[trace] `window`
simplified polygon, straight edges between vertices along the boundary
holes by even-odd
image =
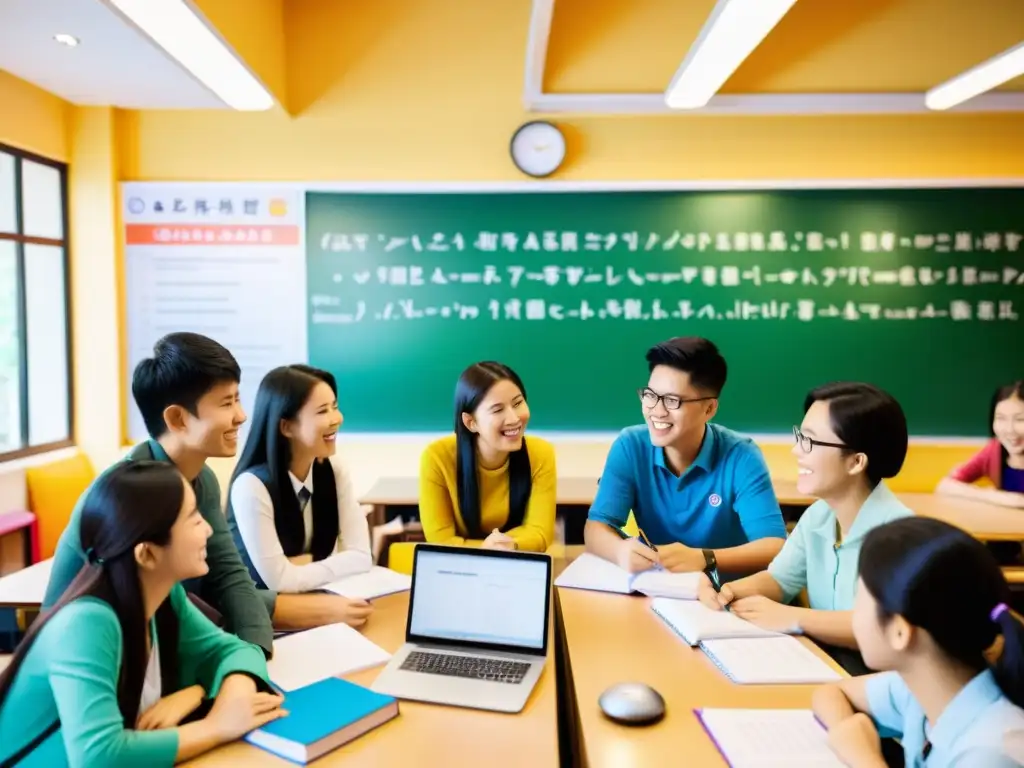
[[[66,188],[67,169],[65,165],[0,145],[0,461],[71,445],[72,393],[71,389]]]

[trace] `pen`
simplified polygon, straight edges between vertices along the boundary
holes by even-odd
[[[657,548],[649,539],[642,529],[638,527],[637,529],[642,539],[644,544],[657,553]]]
[[[721,593],[721,583],[717,567],[709,567],[704,570],[705,575],[707,575],[711,584],[717,595]],[[725,611],[730,611],[730,605],[722,606]]]

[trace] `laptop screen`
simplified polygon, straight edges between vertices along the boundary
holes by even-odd
[[[423,550],[417,552],[409,627],[409,635],[471,643],[486,643],[540,650],[544,648],[546,621],[549,563],[543,559],[486,556],[464,549],[453,553]]]

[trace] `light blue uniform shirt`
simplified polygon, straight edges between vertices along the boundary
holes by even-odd
[[[1024,734],[1024,711],[1009,701],[1000,690],[990,669],[977,675],[958,693],[941,714],[933,728],[928,728],[925,714],[899,675],[893,671],[871,676],[867,681],[866,688],[870,714],[882,736],[900,737],[904,750],[906,768],[1016,768],[1024,764],[1019,740]],[[932,745],[927,760],[923,760],[922,754],[926,740]]]
[[[802,589],[807,588],[810,607],[816,610],[852,611],[858,577],[858,562],[863,539],[870,530],[887,522],[914,514],[881,481],[864,502],[846,536],[837,549],[836,544],[836,513],[824,500],[818,500],[805,511],[781,550],[768,567],[768,571],[781,588],[786,602],[792,600]]]
[[[767,537],[785,538],[786,529],[761,450],[750,439],[719,425],[708,423],[699,453],[690,467],[677,477],[666,464],[663,449],[651,445],[647,425],[632,426],[622,431],[611,447],[588,518],[620,529],[625,524],[631,509],[639,526],[656,546],[678,542],[693,548],[729,548]]]

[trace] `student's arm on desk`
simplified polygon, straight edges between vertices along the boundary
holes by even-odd
[[[624,539],[620,533],[636,503],[635,463],[629,452],[629,448],[624,438],[620,437],[612,445],[603,470],[595,499],[589,511],[584,533],[586,551],[611,562],[630,572],[638,572],[648,569],[658,562],[658,554],[634,539]]]
[[[373,610],[372,604],[364,600],[353,600],[340,595],[323,593],[308,593],[296,594],[278,593],[273,616],[273,625],[275,629],[286,631],[302,630],[334,623],[344,623],[357,628],[365,624]]]
[[[981,487],[949,477],[941,479],[936,489],[937,494],[974,500],[1011,508],[1024,509],[1024,494],[1010,491]]]
[[[474,540],[458,535],[456,516],[452,497],[437,458],[429,448],[422,453],[419,480],[419,504],[420,518],[425,540],[430,543],[454,546],[481,546],[483,539]]]

